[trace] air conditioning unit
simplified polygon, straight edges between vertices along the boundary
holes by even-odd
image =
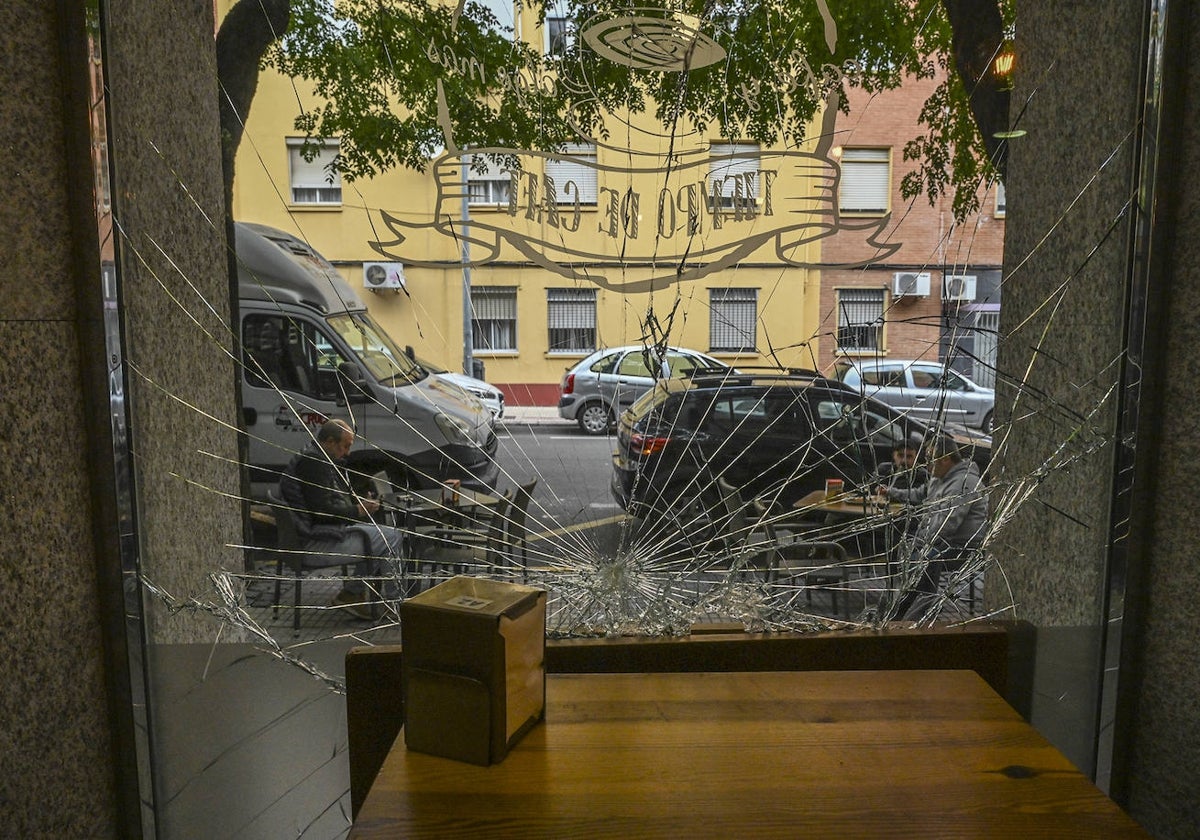
[[[896,298],[909,297],[929,297],[931,284],[931,275],[927,273],[896,272],[894,276],[893,293]]]
[[[388,262],[369,262],[363,264],[363,285],[365,289],[373,291],[389,289],[398,290],[405,287],[404,267],[402,263]]]
[[[972,275],[946,275],[943,280],[942,289],[942,299],[948,301],[974,301],[976,297],[977,278]]]

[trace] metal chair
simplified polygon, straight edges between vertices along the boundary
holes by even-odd
[[[423,558],[436,564],[448,566],[453,574],[464,574],[469,565],[481,563],[486,567],[494,568],[503,565],[506,552],[506,530],[511,502],[508,490],[499,497],[494,505],[489,505],[485,529],[480,530],[467,527],[437,526],[418,530],[428,547],[423,553]]]
[[[529,505],[538,480],[535,478],[525,484],[517,487],[509,514],[506,531],[509,553],[514,563],[519,559],[522,571],[522,581],[528,583],[528,529],[526,524]]]
[[[761,514],[759,522],[775,552],[769,577],[773,584],[786,577],[800,577],[806,586],[806,600],[811,605],[813,601],[813,587],[824,589],[830,593],[832,610],[836,614],[838,610],[839,590],[845,590],[850,562],[847,552],[840,543],[832,541],[815,541],[799,539],[789,531],[778,529],[769,512],[759,501],[755,499],[755,505]],[[849,619],[849,594],[843,600],[843,617]]]
[[[272,492],[270,496],[270,504],[276,527],[276,575],[272,617],[277,617],[281,599],[282,583],[287,576],[291,578],[294,596],[293,607],[293,634],[299,635],[300,609],[302,601],[302,583],[307,573],[336,567],[340,567],[341,575],[345,578],[352,561],[343,555],[327,555],[311,551],[306,533],[307,524],[298,510]],[[364,536],[363,554],[367,552],[366,540]],[[372,596],[372,612],[374,607]]]
[[[784,578],[798,578],[805,586],[806,601],[811,605],[813,587],[830,591],[832,611],[839,612],[839,589],[844,588],[847,577],[848,557],[843,547],[836,542],[803,540],[788,532],[780,532],[765,505],[757,499],[752,502],[758,516],[753,523],[746,514],[749,505],[742,498],[739,490],[723,478],[717,478],[717,484],[724,510],[723,530],[736,548],[735,562],[745,571],[761,570],[764,574],[764,583],[776,589]],[[848,618],[849,607],[848,599],[843,599],[841,612]]]

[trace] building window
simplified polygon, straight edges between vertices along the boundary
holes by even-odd
[[[473,206],[499,205],[508,206],[512,197],[511,176],[498,161],[489,159],[485,156],[479,156],[478,160],[472,155],[467,155],[464,160],[468,168],[468,202]]]
[[[547,289],[548,308],[547,315],[549,353],[588,353],[596,348],[596,294],[595,289]]]
[[[883,338],[885,293],[883,289],[839,289],[837,293],[838,320],[837,343],[838,351],[846,353],[877,352],[883,349]]]
[[[890,196],[890,153],[889,149],[844,148],[841,157],[841,175],[839,195],[839,208],[842,213],[870,214],[882,214],[888,212]]]
[[[472,339],[474,349],[488,351],[517,351],[516,315],[517,311],[517,287],[473,287],[471,291],[472,319]]]
[[[563,57],[568,53],[573,43],[574,38],[568,24],[568,19],[564,16],[547,14],[544,25],[546,38],[545,47],[545,54],[549,56]]]
[[[340,173],[329,168],[339,152],[339,141],[335,139],[312,140],[306,151],[304,138],[289,138],[287,142],[290,172],[291,200],[293,204],[322,205],[340,205],[342,201],[342,187]]]
[[[573,144],[567,146],[563,152],[571,157],[562,159],[547,158],[545,169],[547,198],[553,192],[555,204],[569,204],[596,205],[598,192],[597,186],[596,149],[593,144]]]
[[[756,144],[734,144],[712,143],[710,148],[707,199],[711,208],[714,203],[724,208],[755,207],[760,195],[759,155],[760,147]]]
[[[725,289],[710,289],[710,351],[715,352],[754,352],[756,347],[757,289],[729,288]]]
[[[995,185],[995,207],[994,218],[1002,219],[1006,217],[1006,195],[1005,186],[1002,181],[997,181]]]

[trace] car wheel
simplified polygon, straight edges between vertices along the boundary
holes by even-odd
[[[993,413],[989,412],[984,418],[981,427],[981,431],[987,435],[991,436],[993,432]]]
[[[583,407],[577,416],[577,421],[581,430],[588,434],[595,435],[607,434],[612,423],[612,414],[602,403],[590,403]]]

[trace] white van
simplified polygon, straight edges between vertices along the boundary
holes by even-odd
[[[493,415],[468,393],[433,376],[414,361],[371,319],[364,303],[328,261],[301,240],[285,232],[258,224],[236,223],[236,241],[239,275],[242,404],[253,495],[262,498],[292,457],[311,440],[322,423],[336,416],[347,420],[357,433],[347,464],[353,472],[372,475],[383,471],[395,487],[428,487],[453,478],[480,489],[493,487],[498,470],[493,457],[497,448]]]

